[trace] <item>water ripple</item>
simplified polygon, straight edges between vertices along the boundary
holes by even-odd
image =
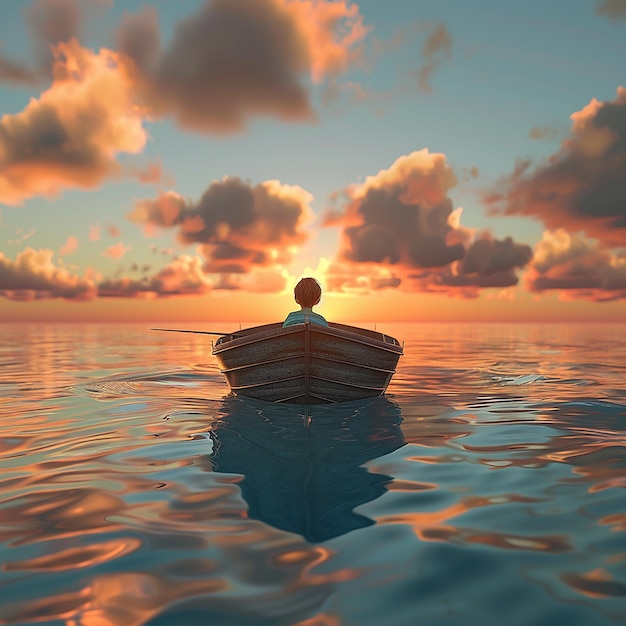
[[[626,508],[623,495],[626,484],[626,332],[620,327],[467,326],[389,329],[406,342],[405,355],[384,399],[338,406],[309,408],[270,405],[229,396],[204,337],[151,336],[140,327],[10,327],[0,342],[0,624],[134,625],[319,626],[438,623],[606,625],[626,620]]]

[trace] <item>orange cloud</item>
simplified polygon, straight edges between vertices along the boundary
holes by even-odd
[[[550,231],[564,228],[571,232],[583,231],[590,237],[597,239],[608,247],[626,246],[626,88],[619,87],[615,101],[600,102],[594,98],[586,107],[570,116],[573,121],[569,138],[561,144],[560,150],[535,168],[527,161],[518,166],[512,174],[500,182],[497,189],[485,198],[493,214],[530,216],[541,220]]]
[[[1,116],[0,121],[0,203],[19,204],[25,199],[35,195],[55,195],[67,187],[95,188],[107,177],[119,176],[125,170],[115,161],[118,153],[138,154],[144,147],[148,136],[143,126],[144,112],[136,105],[129,76],[116,53],[104,49],[96,54],[82,48],[75,39],[68,43],[60,43],[54,48],[55,58],[52,85],[37,99],[32,99],[22,113]]]
[[[508,287],[516,285],[518,281],[515,270],[526,266],[532,258],[532,252],[529,246],[515,243],[510,236],[502,240],[496,240],[489,232],[483,232],[468,246],[462,259],[452,265],[450,273],[441,277],[441,284],[448,286],[461,287]]]
[[[147,199],[136,202],[132,210],[127,216],[130,221],[137,223],[154,225],[165,228],[171,227],[178,223],[180,217],[185,208],[186,204],[185,198],[176,192],[171,190],[162,193],[155,199]]]
[[[145,276],[140,279],[124,278],[105,280],[98,285],[98,296],[103,297],[143,298],[158,297],[166,297],[180,295],[200,295],[208,293],[212,288],[211,282],[202,269],[203,259],[197,256],[181,255],[153,276]]]
[[[76,237],[69,235],[65,243],[59,252],[59,256],[65,256],[71,254],[77,250],[79,245],[79,241]]]
[[[338,0],[331,2],[323,0],[276,0],[275,5],[284,9],[293,17],[308,52],[311,77],[314,82],[320,83],[328,76],[335,76],[346,72],[352,64],[361,60],[363,40],[372,29],[364,25],[359,7],[348,0]]]
[[[271,267],[290,262],[298,247],[309,238],[305,227],[314,218],[310,205],[313,197],[301,187],[286,185],[272,179],[253,186],[236,178],[226,178],[210,185],[198,202],[194,203],[186,200],[179,194],[173,191],[166,192],[153,199],[140,200],[128,215],[128,219],[136,223],[164,228],[176,228],[179,241],[184,244],[201,243],[200,251],[206,259],[205,268],[206,273],[246,273],[256,267]]]
[[[347,200],[343,213],[336,211],[327,213],[326,224],[342,226],[340,246],[329,285],[329,289],[402,287],[410,290],[439,291],[462,296],[476,296],[481,287],[508,287],[517,283],[516,269],[525,266],[531,258],[530,247],[514,243],[511,238],[496,240],[487,232],[479,234],[460,225],[460,209],[454,210],[448,193],[458,182],[444,155],[421,150],[398,158],[391,167],[365,179],[365,183],[344,189],[343,195]],[[379,276],[379,268],[385,268],[385,272]]]
[[[97,294],[94,282],[89,278],[81,278],[70,273],[65,269],[56,266],[53,261],[53,251],[45,249],[35,250],[31,248],[27,248],[17,255],[15,261],[11,261],[0,252],[0,295],[12,300],[30,300],[48,298],[62,298],[68,300],[89,300]]]
[[[144,184],[173,184],[173,180],[171,176],[164,171],[163,164],[159,161],[156,161],[139,166],[130,165],[126,168],[128,175]]]
[[[216,132],[230,132],[242,129],[249,116],[270,115],[285,120],[313,120],[314,116],[307,89],[302,83],[302,75],[308,73],[314,82],[321,82],[325,76],[334,76],[345,71],[360,55],[359,46],[367,33],[357,5],[345,0],[333,2],[325,0],[215,0],[205,3],[191,16],[178,24],[173,37],[166,47],[162,46],[156,9],[147,7],[135,15],[125,14],[117,32],[118,48],[133,62],[135,80],[144,100],[155,116],[173,115],[183,127]]]
[[[238,273],[223,273],[218,275],[217,281],[214,285],[214,290],[240,290],[252,293],[279,293],[285,290],[290,278],[289,272],[284,268],[278,266],[267,268],[253,268],[248,272],[244,274]]]
[[[604,249],[597,243],[575,234],[571,234],[562,228],[556,231],[545,231],[541,240],[536,246],[533,261],[526,276],[527,285],[530,291],[539,292],[554,290],[573,297],[598,301],[605,301],[626,298],[626,253],[614,254]]]
[[[335,259],[325,268],[323,279],[325,291],[341,293],[364,294],[389,288],[398,288],[403,280],[390,269],[372,264],[346,263]]]
[[[94,225],[90,225],[89,227],[88,234],[88,238],[90,242],[98,241],[100,238],[100,227],[99,223]]]
[[[107,257],[117,260],[121,259],[131,248],[131,246],[125,246],[121,241],[109,247],[101,255]]]

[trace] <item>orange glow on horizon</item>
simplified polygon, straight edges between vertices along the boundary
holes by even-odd
[[[624,304],[618,301],[599,304],[585,301],[575,303],[559,300],[554,295],[536,299],[528,294],[518,295],[515,300],[491,299],[487,296],[469,300],[456,299],[434,294],[408,294],[388,291],[367,295],[343,294],[324,294],[321,303],[314,309],[330,320],[347,323],[372,322],[425,322],[520,323],[529,322],[618,323],[624,320]],[[267,323],[284,319],[289,312],[298,308],[290,291],[283,294],[257,294],[241,292],[216,292],[201,296],[183,296],[159,299],[119,298],[101,298],[86,302],[68,302],[58,299],[24,302],[0,299],[0,322],[96,323],[117,322],[171,322],[200,324],[226,320],[235,324],[252,322]]]

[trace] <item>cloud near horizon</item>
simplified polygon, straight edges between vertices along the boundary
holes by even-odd
[[[364,24],[358,6],[346,0],[213,0],[206,2],[192,15],[178,24],[174,35],[166,46],[162,46],[157,10],[146,6],[137,14],[126,13],[117,31],[117,47],[132,63],[134,80],[145,103],[155,117],[173,116],[184,128],[213,132],[232,132],[242,130],[251,116],[273,116],[286,121],[316,119],[302,76],[308,74],[314,84],[343,73],[360,58],[362,42],[369,30]]]
[[[200,244],[199,249],[205,260],[204,272],[217,274],[244,274],[256,268],[270,268],[288,263],[308,237],[305,227],[314,218],[310,205],[313,197],[301,187],[286,185],[272,179],[253,186],[236,178],[225,178],[211,184],[197,202],[188,201],[175,191],[164,192],[156,198],[138,201],[127,217],[131,221],[149,228],[175,229],[179,242],[185,245]]]
[[[203,295],[210,292],[213,287],[211,280],[202,270],[203,260],[200,256],[180,255],[155,274],[137,279],[126,277],[104,280],[98,284],[98,297],[108,298],[112,297],[123,298],[148,298],[167,297],[183,295]]]
[[[615,100],[604,103],[594,99],[581,110],[571,115],[572,123],[570,135],[557,152],[546,161],[535,166],[529,161],[523,162],[490,193],[484,199],[492,214],[529,216],[542,221],[548,230],[565,229],[570,232],[582,232],[609,248],[626,247],[626,88],[619,86]]]
[[[159,298],[177,296],[204,295],[213,291],[221,290],[232,291],[241,290],[251,293],[278,293],[284,290],[290,278],[286,269],[278,267],[264,268],[254,268],[246,274],[206,274],[205,269],[205,259],[197,255],[181,255],[176,257],[161,270],[150,276],[145,275],[137,279],[126,276],[102,280],[97,286],[97,296],[103,298]],[[145,274],[150,270],[149,265],[142,268],[133,265],[130,271],[140,271]]]
[[[81,278],[54,264],[54,251],[44,249],[36,250],[29,247],[17,254],[15,261],[10,260],[0,252],[0,295],[10,300],[25,301],[49,298],[61,298],[66,300],[81,301],[90,300],[96,296],[96,287],[94,281],[87,277]]]
[[[55,264],[53,251],[48,249],[36,250],[30,247],[17,254],[15,261],[5,257],[0,251],[0,296],[15,301],[27,301],[60,298],[77,302],[92,300],[96,298],[156,298],[183,295],[202,295],[210,292],[217,281],[212,279],[203,272],[204,260],[199,256],[181,255],[151,276],[145,275],[137,279],[126,277],[105,279],[89,268],[83,278],[73,274],[65,268]],[[269,275],[256,291],[275,291],[276,278],[273,287]],[[150,267],[143,267],[142,272],[146,274]]]
[[[575,234],[570,233],[563,229],[553,231],[545,231],[541,241],[535,246],[534,257],[525,278],[527,287],[532,292],[558,291],[565,297],[584,299],[600,302],[626,298],[626,252],[612,253],[601,247],[598,243]]]
[[[48,249],[36,250],[30,247],[17,254],[14,261],[0,253],[0,296],[15,301],[28,301],[61,298],[70,301],[79,302],[102,298],[156,298],[191,295],[204,295],[215,289],[241,289],[261,293],[277,292],[284,289],[288,276],[285,270],[267,269],[254,270],[252,274],[234,277],[208,276],[203,269],[205,261],[201,256],[180,255],[152,275],[147,275],[151,267],[134,266],[131,271],[141,271],[144,275],[137,279],[125,276],[105,279],[98,273],[88,268],[82,278],[64,268],[62,259],[55,265],[53,251]]]
[[[328,288],[339,291],[359,285],[368,285],[370,289],[399,288],[415,291],[435,291],[465,297],[476,297],[480,288],[513,286],[518,282],[516,270],[524,267],[530,260],[532,252],[529,246],[515,243],[511,238],[497,240],[487,232],[479,233],[460,225],[461,209],[454,209],[448,194],[458,181],[444,154],[423,150],[399,157],[388,169],[367,177],[364,183],[346,188],[342,193],[346,201],[343,212],[328,211],[325,221],[326,226],[341,226],[339,251],[329,270],[332,275]],[[371,281],[364,280],[373,269],[374,275]]]

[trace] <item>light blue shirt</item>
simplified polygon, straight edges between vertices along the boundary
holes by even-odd
[[[283,327],[299,324],[305,324],[305,316],[308,317],[309,323],[328,327],[328,324],[324,317],[314,312],[300,310],[289,313],[283,324]]]

